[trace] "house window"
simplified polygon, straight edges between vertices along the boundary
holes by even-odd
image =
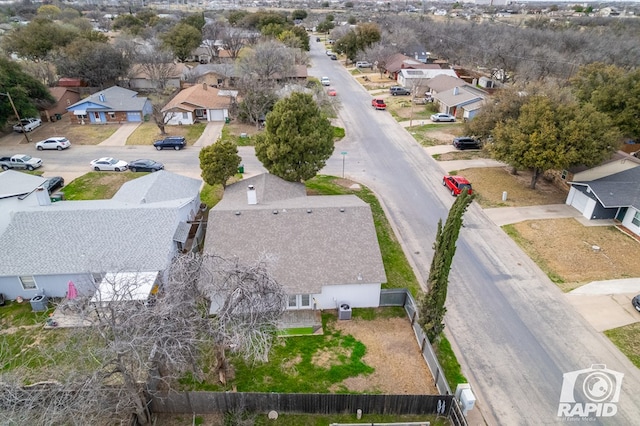
[[[189,114],[186,112],[182,112],[182,118],[186,120],[187,119],[189,118]]]
[[[116,116],[115,112],[109,112],[108,114],[110,119],[113,120],[115,120]]]
[[[300,302],[301,307],[309,307],[310,305],[310,295],[308,294],[304,294],[302,295],[301,296],[301,304]]]
[[[640,227],[640,211],[636,211],[632,220],[632,222],[635,226]]]
[[[288,306],[289,308],[293,308],[297,307],[297,296],[295,295],[290,295],[288,301]]]
[[[19,278],[21,283],[24,290],[28,290],[37,289],[37,287],[34,279],[33,276],[20,276]]]
[[[569,172],[567,171],[569,170],[563,170],[561,174],[561,178],[562,180],[566,180],[567,177]]]

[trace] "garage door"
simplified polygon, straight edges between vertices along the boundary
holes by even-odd
[[[209,120],[212,121],[223,121],[225,120],[225,116],[224,114],[225,110],[220,109],[218,110],[210,110],[210,116]]]
[[[577,209],[579,212],[584,214],[585,210],[590,199],[586,195],[572,187],[570,191],[570,195],[571,199],[570,205]]]
[[[127,112],[127,120],[130,122],[138,122],[142,121],[140,112]]]

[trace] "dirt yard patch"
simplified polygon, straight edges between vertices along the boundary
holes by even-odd
[[[569,291],[591,281],[627,278],[640,276],[640,264],[637,260],[638,242],[613,226],[599,227],[586,227],[574,219],[564,219],[528,221],[508,226],[518,233],[512,236],[527,253],[559,286],[564,291]]]
[[[351,391],[356,392],[375,391],[388,394],[438,394],[430,372],[423,359],[408,320],[404,318],[393,318],[370,320],[364,320],[356,318],[349,321],[338,321],[334,324],[336,329],[352,336],[363,343],[367,349],[366,354],[363,359],[365,363],[376,370],[371,375],[347,379],[342,384]]]

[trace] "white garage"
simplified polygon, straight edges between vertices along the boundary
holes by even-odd
[[[567,199],[566,204],[570,205],[577,209],[585,218],[589,219],[591,215],[596,204],[595,200],[591,199],[585,194],[572,186],[569,192]]]

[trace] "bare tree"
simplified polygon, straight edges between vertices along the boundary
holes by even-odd
[[[224,20],[217,20],[208,22],[202,29],[203,35],[203,44],[206,48],[211,58],[218,58],[218,47],[215,42],[222,39],[222,36],[227,25]]]
[[[173,56],[170,52],[158,49],[157,47],[138,55],[137,60],[139,66],[139,70],[147,74],[149,78],[153,83],[154,87],[161,90],[165,89],[167,80],[176,75],[176,66],[173,60]]]
[[[386,66],[389,59],[393,54],[397,53],[397,50],[393,46],[385,44],[379,42],[366,49],[364,53],[365,57],[375,65],[379,71],[381,78],[386,70]]]
[[[166,135],[166,127],[170,121],[173,115],[173,111],[169,110],[162,111],[169,100],[174,97],[177,92],[166,89],[162,91],[158,90],[148,96],[152,104],[152,117],[162,136]]]
[[[276,322],[285,308],[286,297],[280,286],[270,277],[265,263],[248,267],[213,256],[181,255],[175,259],[163,279],[153,274],[125,272],[106,274],[91,297],[92,308],[78,311],[80,319],[91,326],[74,329],[73,345],[86,344],[78,354],[73,366],[65,366],[66,376],[61,380],[48,380],[31,387],[25,386],[23,375],[3,373],[0,377],[0,421],[9,419],[10,424],[36,424],[105,425],[134,415],[138,424],[149,425],[151,420],[147,405],[147,395],[171,389],[178,379],[188,373],[197,380],[206,379],[202,348],[216,348],[221,362],[211,373],[224,372],[226,349],[240,352],[247,359],[266,360]],[[9,351],[1,350],[0,365],[7,365],[10,357],[16,357]],[[214,316],[210,315],[211,302],[216,306]],[[61,303],[58,310],[71,302]]]
[[[245,38],[245,34],[246,30],[239,28],[230,26],[226,26],[221,32],[221,38],[225,46],[229,53],[231,59],[236,59],[240,50],[244,47],[246,43]]]
[[[294,62],[294,55],[291,49],[276,41],[271,40],[259,44],[254,47],[252,51],[240,58],[239,63],[239,67],[241,75],[256,78],[263,82],[274,79],[278,77],[282,79],[288,78],[292,75]]]

